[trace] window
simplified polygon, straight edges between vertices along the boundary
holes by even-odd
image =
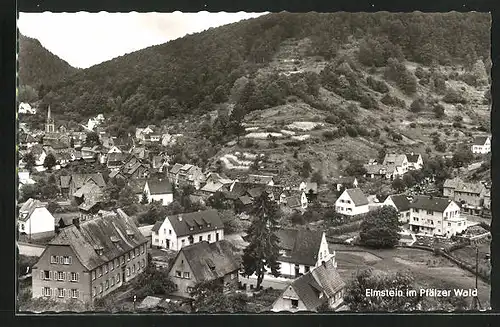
[[[169,228],[169,235],[173,234],[172,233],[172,232]]]
[[[115,267],[117,267],[119,266],[119,260],[117,257],[115,260],[115,265],[114,263]]]
[[[56,256],[51,256],[51,261],[49,261],[53,264],[58,264],[58,257]]]
[[[74,282],[78,282],[78,280],[79,274],[74,272],[71,272],[71,281]]]
[[[141,253],[142,255],[145,251],[145,245],[142,245],[141,248]]]
[[[199,242],[202,242],[203,240],[203,236],[199,236]]]
[[[42,292],[43,296],[50,297],[52,292],[51,293],[51,288],[47,287],[43,287],[42,290]]]
[[[65,295],[65,290],[62,288],[58,288],[58,296],[59,298],[63,298]]]
[[[188,286],[186,290],[187,290],[188,293],[191,293],[193,289],[191,289],[193,288]]]
[[[114,269],[114,262],[112,261],[109,262],[110,270],[111,271],[115,270]]]
[[[181,271],[176,271],[176,277],[181,277]]]
[[[65,265],[69,265],[72,264],[72,257],[70,256],[64,256],[63,258],[63,262]]]
[[[103,285],[104,284],[100,283],[99,288],[99,293],[102,293],[103,291]]]
[[[65,279],[64,277],[65,273],[60,271],[57,274],[57,280],[60,281],[64,281]]]
[[[216,236],[216,241],[220,240],[219,239],[219,234],[217,231]]]
[[[124,256],[122,256],[120,261],[121,261],[122,266],[125,262],[125,260]]]
[[[166,228],[164,228],[164,234],[166,234]]]
[[[77,289],[71,289],[71,297],[74,298],[78,298],[79,296],[79,290]]]
[[[190,273],[188,272],[184,272],[183,274],[183,278],[185,278],[189,279],[190,277]]]
[[[96,278],[96,274],[95,270],[93,271],[92,272],[92,280],[95,280]]]
[[[25,228],[24,224],[21,224],[20,226],[21,230],[24,230]]]
[[[432,215],[433,213],[433,211],[427,210],[427,215]]]
[[[108,272],[108,264],[104,264],[104,274],[107,274]]]
[[[128,266],[126,269],[126,276],[129,277],[130,275],[130,269]]]
[[[120,275],[119,273],[116,277],[116,282],[119,283],[120,281]]]
[[[236,273],[232,273],[231,275],[231,279],[235,279],[236,277]]]
[[[210,243],[211,239],[211,237],[210,233],[207,237],[207,239]]]
[[[127,261],[130,261],[131,260],[131,256],[130,252],[128,253],[127,254]]]
[[[45,271],[41,272],[43,273],[43,279],[48,280],[50,280],[50,271]]]
[[[109,280],[106,280],[105,285],[105,289],[108,290],[109,288]]]
[[[133,249],[131,252],[131,257],[134,258],[135,258],[135,252]]]
[[[114,286],[115,284],[115,277],[112,277],[111,280],[111,286]]]
[[[95,286],[93,289],[93,296],[96,296],[97,292],[97,288]]]
[[[451,223],[448,223],[448,227],[451,227]]]
[[[322,258],[322,252],[319,253],[320,261]]]
[[[98,270],[98,276],[101,277],[102,275],[102,267],[99,267]]]
[[[298,306],[298,300],[292,299],[291,302],[292,308],[297,308]]]
[[[305,266],[305,271],[306,273],[310,271],[310,267],[309,266]]]
[[[132,267],[132,274],[135,274],[136,267],[135,263]]]
[[[185,240],[184,239],[182,240],[181,241],[182,246],[186,245],[185,244]]]

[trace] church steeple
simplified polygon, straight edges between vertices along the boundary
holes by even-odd
[[[47,120],[45,126],[45,132],[48,133],[54,133],[55,131],[55,126],[53,118],[51,116],[50,104],[48,107],[47,118]]]

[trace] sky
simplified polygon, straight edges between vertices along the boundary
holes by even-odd
[[[233,13],[220,12],[216,13],[205,12],[191,13],[176,12],[170,13],[109,13],[105,12],[93,13],[82,12],[74,13],[19,13],[18,27],[21,34],[29,37],[38,39],[43,46],[51,52],[75,67],[80,68],[86,68],[125,54],[133,52],[150,46],[164,43],[192,33],[200,32],[206,29],[260,16],[267,13],[247,13],[243,12]]]

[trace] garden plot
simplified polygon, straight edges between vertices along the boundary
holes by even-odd
[[[308,131],[312,130],[318,126],[324,126],[324,124],[323,123],[315,122],[293,122],[293,123],[286,126],[288,129],[304,131]]]
[[[246,135],[245,134],[245,138],[254,139],[262,139],[260,140],[266,139],[269,137],[283,138],[285,136],[281,133],[269,132],[263,132],[259,133],[255,132],[254,133],[250,133]]]

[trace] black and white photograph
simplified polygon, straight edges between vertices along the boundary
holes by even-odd
[[[16,236],[17,314],[70,313],[256,313],[475,312],[491,310],[491,107],[491,14],[476,12],[423,13],[361,12],[179,12],[81,12],[69,13],[19,13],[17,23],[17,171]]]

